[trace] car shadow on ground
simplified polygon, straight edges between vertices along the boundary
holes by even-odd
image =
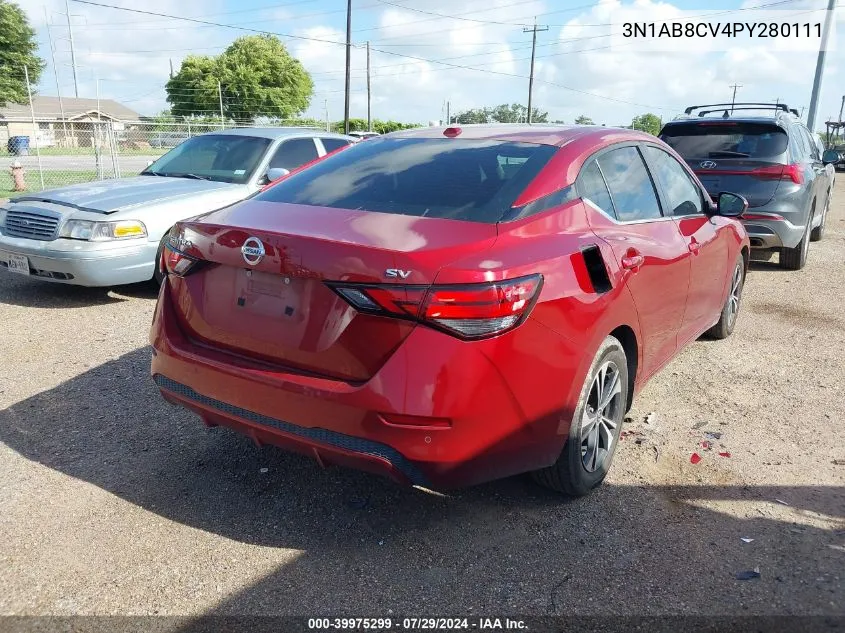
[[[731,613],[842,613],[843,516],[845,489],[842,485],[810,487],[747,486],[703,481],[698,485],[605,485],[586,498],[568,501],[535,485],[526,477],[516,477],[443,496],[398,486],[374,476],[340,469],[320,470],[312,461],[268,447],[257,449],[245,438],[224,429],[206,430],[195,417],[163,402],[149,377],[150,349],[140,348],[0,411],[0,440],[23,457],[93,485],[166,519],[244,543],[299,551],[297,557],[255,583],[223,599],[211,615],[344,613],[363,615],[394,613],[436,614],[468,613],[597,614],[717,613],[731,604]],[[741,503],[730,512],[697,506],[703,501]],[[762,578],[740,582],[735,573],[760,567]],[[790,505],[788,521],[776,513],[778,499]],[[828,517],[825,529],[812,517]],[[206,563],[236,565],[235,561]]]
[[[3,282],[0,286],[0,303],[30,308],[55,309],[88,307],[125,301],[129,298],[145,298],[156,299],[158,292],[158,286],[152,282],[146,282],[110,288],[92,288],[62,284],[19,276],[0,270],[0,275],[4,275]]]

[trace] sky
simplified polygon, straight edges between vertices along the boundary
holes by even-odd
[[[818,49],[817,41],[794,47],[773,45],[771,40],[721,39],[718,45],[698,39],[674,40],[672,50],[642,44],[620,44],[621,21],[667,21],[685,15],[720,14],[720,20],[749,19],[758,7],[778,0],[593,0],[352,0],[352,84],[350,116],[366,118],[366,41],[371,47],[372,117],[427,124],[446,119],[446,102],[452,115],[470,108],[527,102],[532,23],[548,28],[537,33],[533,105],[549,113],[549,119],[571,122],[581,114],[606,125],[630,125],[632,117],[651,111],[667,121],[691,104],[729,101],[737,83],[737,101],[771,101],[777,99],[799,109],[809,106]],[[216,23],[210,25],[83,4],[69,0],[80,97],[96,97],[98,76],[100,97],[114,99],[146,116],[167,108],[165,89],[171,62],[176,70],[188,54],[219,54],[237,37],[261,31],[276,34],[312,75],[315,90],[306,116],[336,120],[343,118],[346,10],[346,0],[147,0],[142,4],[124,0],[91,0],[100,3]],[[41,56],[49,63],[38,85],[38,94],[74,96],[74,89],[65,0],[15,0],[26,12],[37,33]],[[823,122],[838,115],[845,84],[845,0],[840,0],[827,59],[816,128],[823,131]],[[822,22],[827,0],[780,0],[771,10],[790,10],[789,21]],[[48,37],[48,22],[54,45],[58,87]]]

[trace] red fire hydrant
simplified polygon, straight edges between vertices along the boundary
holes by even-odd
[[[14,184],[14,190],[19,192],[26,191],[26,185],[24,177],[24,171],[22,166],[19,161],[15,161],[10,168],[10,169]]]

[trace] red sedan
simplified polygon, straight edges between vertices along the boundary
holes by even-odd
[[[207,425],[231,427],[255,440],[310,455],[321,464],[349,465],[427,488],[451,488],[531,471],[541,483],[573,495],[583,495],[603,481],[613,457],[625,413],[641,387],[685,346],[705,333],[723,339],[734,329],[748,261],[749,241],[737,217],[747,208],[743,198],[725,192],[715,205],[683,160],[658,138],[632,131],[592,127],[482,126],[420,129],[395,133],[350,147],[280,181],[252,199],[174,226],[163,260],[168,273],[160,293],[151,334],[153,378],[166,399],[197,412]]]

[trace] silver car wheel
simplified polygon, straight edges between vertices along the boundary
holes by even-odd
[[[731,288],[728,301],[728,323],[733,324],[738,314],[742,288],[743,271],[741,265],[737,263],[731,282]]]
[[[582,464],[587,472],[594,472],[602,466],[610,453],[624,411],[620,372],[618,367],[613,361],[607,361],[599,368],[594,377],[582,416],[580,433]]]

